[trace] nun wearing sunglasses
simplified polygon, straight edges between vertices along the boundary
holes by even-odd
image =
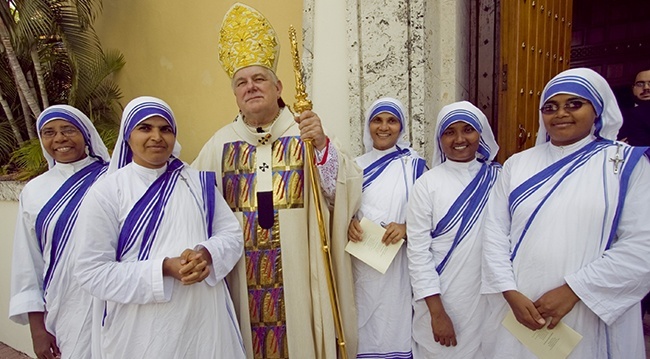
[[[555,77],[546,85],[541,98],[538,136],[535,147],[514,155],[506,161],[487,206],[483,255],[482,292],[487,296],[488,304],[481,349],[484,358],[536,358],[500,323],[511,310],[518,322],[530,329],[553,328],[562,322],[584,336],[570,354],[568,358],[645,358],[645,353],[639,302],[650,288],[650,180],[650,166],[645,149],[614,141],[622,123],[622,116],[612,91],[604,78],[590,69],[581,68],[564,71]]]

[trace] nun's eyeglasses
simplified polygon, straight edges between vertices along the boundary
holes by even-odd
[[[566,101],[562,107],[569,112],[573,112],[578,110],[590,102],[583,100],[575,99],[571,99]],[[555,102],[546,102],[540,109],[541,113],[547,115],[551,115],[556,113],[560,109],[560,105]]]
[[[68,127],[64,128],[59,131],[57,131],[53,129],[45,129],[41,131],[41,137],[44,138],[53,138],[58,134],[56,133],[61,133],[64,137],[69,138],[74,137],[79,134],[80,134],[79,130],[73,127]]]

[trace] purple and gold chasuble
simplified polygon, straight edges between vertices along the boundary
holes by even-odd
[[[336,334],[329,295],[318,223],[310,190],[309,167],[305,161],[305,145],[300,139],[300,131],[291,111],[285,107],[270,127],[261,132],[246,126],[240,116],[232,123],[222,128],[206,143],[193,164],[196,169],[216,171],[220,178],[219,189],[242,226],[245,244],[244,255],[227,277],[248,358],[293,358],[327,359],[337,357]],[[347,188],[361,188],[362,174],[354,162],[338,155],[335,210],[323,212],[327,232],[331,229],[330,247],[341,307],[349,356],[356,357],[357,330],[350,259],[344,249],[347,239],[347,224],[354,209],[347,208],[358,202],[360,191],[348,192]],[[322,208],[329,206],[323,198]]]
[[[288,358],[284,296],[284,286],[282,272],[282,256],[278,213],[278,209],[299,208],[304,207],[304,180],[303,165],[304,143],[297,137],[280,137],[272,143],[271,162],[256,163],[256,147],[243,141],[232,142],[224,144],[222,160],[222,185],[224,197],[233,211],[242,213],[245,248],[246,275],[248,288],[249,309],[254,353],[255,358]],[[270,172],[272,177],[273,223],[270,229],[262,228],[258,223],[257,172]]]
[[[251,138],[245,137],[249,141],[224,142],[221,159],[222,189],[223,195],[233,212],[242,214],[242,227],[244,234],[244,248],[246,279],[253,351],[253,358],[289,358],[282,261],[282,250],[280,242],[280,231],[279,210],[305,207],[304,145],[299,136],[273,137],[272,133],[285,133],[283,129],[274,128],[268,133],[254,134],[257,145],[251,145]],[[278,121],[272,126],[293,126],[293,116],[285,109],[292,122]]]

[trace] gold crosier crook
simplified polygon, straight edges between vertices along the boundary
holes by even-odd
[[[333,270],[329,244],[326,231],[321,203],[321,196],[317,170],[314,159],[314,146],[312,140],[305,140],[306,148],[306,160],[309,164],[310,174],[311,191],[314,199],[323,253],[330,300],[332,308],[337,339],[337,343],[342,359],[348,359],[345,343],[344,331],[341,316],[339,300]],[[295,113],[299,114],[305,111],[313,109],[311,101],[307,99],[307,95],[302,77],[302,65],[299,56],[295,28],[290,25],[289,32],[296,86],[296,101],[293,106]]]

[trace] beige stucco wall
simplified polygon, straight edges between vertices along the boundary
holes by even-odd
[[[14,201],[0,201],[0,249],[0,285],[0,340],[16,349],[24,352],[33,356],[34,354],[32,349],[31,338],[29,331],[29,327],[16,324],[8,319],[10,282],[11,264],[11,260],[13,248],[13,238],[16,218],[18,207],[18,202]]]
[[[183,148],[181,158],[186,161],[192,161],[208,138],[218,129],[235,118],[237,110],[229,79],[218,62],[217,45],[220,25],[226,10],[237,1],[219,1],[207,0],[164,2],[156,0],[115,0],[103,3],[103,12],[96,22],[96,28],[104,49],[114,48],[119,50],[125,55],[126,65],[117,78],[123,92],[123,106],[135,97],[145,95],[155,96],[167,101],[174,111],[179,127],[178,139]],[[248,0],[244,2],[257,9],[267,17],[279,35],[281,46],[278,75],[284,82],[284,98],[290,101],[294,96],[294,79],[290,56],[288,30],[290,23],[299,30],[302,25],[302,0],[284,0],[280,1]]]

